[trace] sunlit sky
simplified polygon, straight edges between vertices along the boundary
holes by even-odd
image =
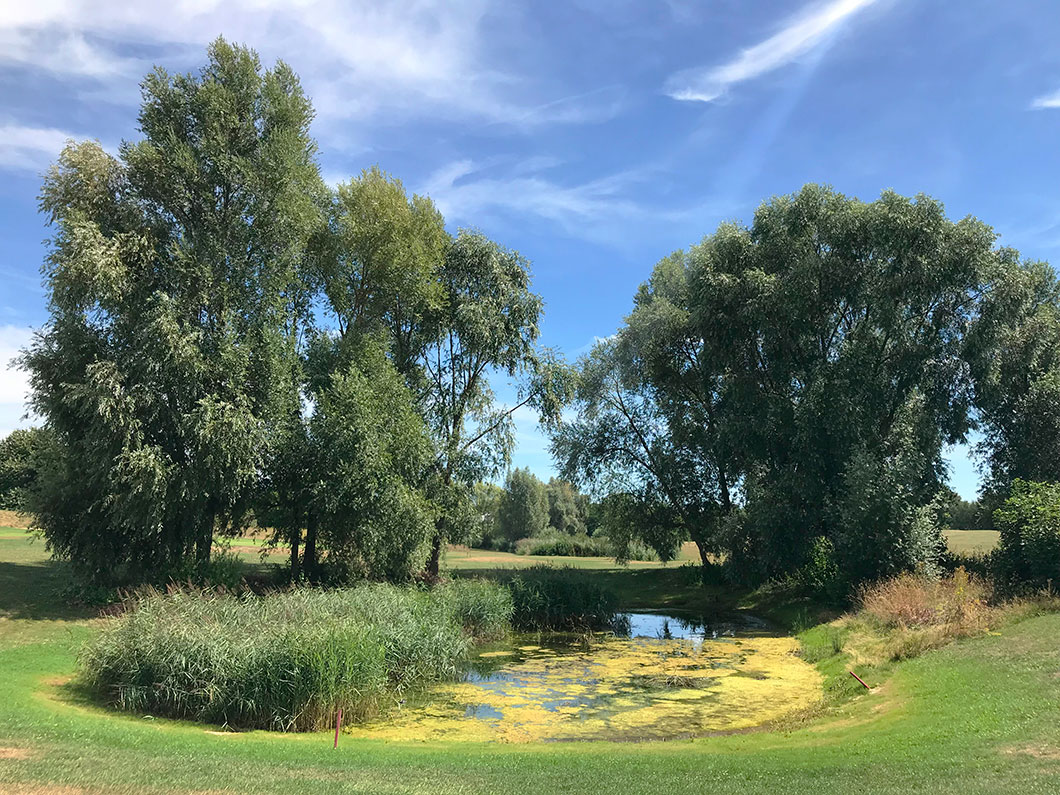
[[[179,0],[165,4],[2,0],[0,26],[0,362],[11,358],[47,316],[39,269],[48,233],[35,209],[40,176],[67,138],[96,138],[113,152],[122,139],[135,139],[139,79],[155,63],[180,72],[201,66],[206,43],[219,34],[257,49],[267,65],[282,57],[300,74],[315,104],[324,178],[335,183],[375,163],[437,202],[452,229],[473,226],[529,257],[546,307],[541,341],[574,357],[617,328],[654,261],[709,234],[722,220],[749,220],[760,201],[815,180],[868,200],[886,188],[938,197],[953,218],[975,214],[1028,257],[1060,261],[1060,152],[1056,135],[1060,121],[1060,4],[1052,0],[828,0],[766,0],[506,2],[303,2]],[[519,411],[516,463],[549,477],[553,466],[531,413]],[[0,386],[0,434],[33,421],[24,417],[25,377],[8,369]],[[977,492],[977,475],[964,447],[951,451],[952,485],[966,498]]]

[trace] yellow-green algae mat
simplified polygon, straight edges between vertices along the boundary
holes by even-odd
[[[349,733],[359,737],[414,741],[447,740],[521,742],[587,740],[644,740],[686,737],[755,727],[815,703],[821,696],[820,677],[816,669],[796,656],[798,645],[793,638],[766,636],[695,641],[685,639],[619,638],[609,637],[584,642],[579,648],[551,649],[533,645],[514,646],[510,651],[486,651],[481,656],[484,662],[510,661],[486,675],[472,675],[467,681],[436,687],[419,704],[406,706],[382,720],[349,728]]]

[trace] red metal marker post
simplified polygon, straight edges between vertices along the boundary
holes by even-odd
[[[333,748],[337,748],[338,741],[342,718],[342,709],[341,706],[338,710],[335,730],[334,743]]]
[[[849,671],[850,675],[852,676],[867,689],[871,690],[871,688],[859,677],[853,671]]]

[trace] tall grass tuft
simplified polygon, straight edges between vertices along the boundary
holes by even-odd
[[[508,582],[514,607],[513,624],[519,629],[577,631],[615,628],[619,616],[617,595],[593,581],[577,570],[537,566],[513,574]]]
[[[146,592],[133,599],[128,609],[83,649],[80,660],[81,681],[107,703],[121,709],[245,728],[284,730],[317,730],[331,725],[337,707],[352,721],[378,714],[410,688],[457,676],[474,637],[500,634],[510,613],[510,600],[503,588],[482,581],[445,585],[430,591],[378,584],[333,591],[302,589],[262,596],[185,592]]]

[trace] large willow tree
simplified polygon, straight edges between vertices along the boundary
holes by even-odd
[[[633,494],[657,543],[669,542],[659,517],[696,540],[702,551],[723,552],[734,575],[753,581],[796,571],[821,554],[831,556],[847,581],[863,580],[934,562],[940,549],[933,502],[944,480],[944,445],[962,440],[977,422],[985,428],[995,470],[1033,466],[1025,436],[1043,428],[1046,445],[1057,437],[1047,406],[1055,393],[1055,284],[1034,265],[1022,265],[1013,251],[995,248],[995,233],[976,219],[949,221],[939,203],[923,195],[911,200],[888,192],[870,204],[812,185],[761,205],[751,226],[725,224],[698,245],[663,260],[637,296],[634,310],[614,339],[601,344],[583,363],[577,417],[555,436],[555,448],[568,475]]]
[[[278,420],[298,410],[297,341],[307,300],[301,273],[308,239],[321,224],[322,188],[309,129],[313,111],[293,72],[283,62],[264,70],[254,52],[219,40],[210,46],[208,63],[198,74],[172,75],[158,68],[145,79],[139,122],[142,140],[123,144],[116,158],[94,143],[69,144],[45,180],[40,204],[56,231],[45,269],[51,315],[24,358],[33,384],[33,405],[55,435],[35,512],[51,548],[91,580],[152,577],[194,558],[201,562],[209,559],[214,532],[241,527]]]

